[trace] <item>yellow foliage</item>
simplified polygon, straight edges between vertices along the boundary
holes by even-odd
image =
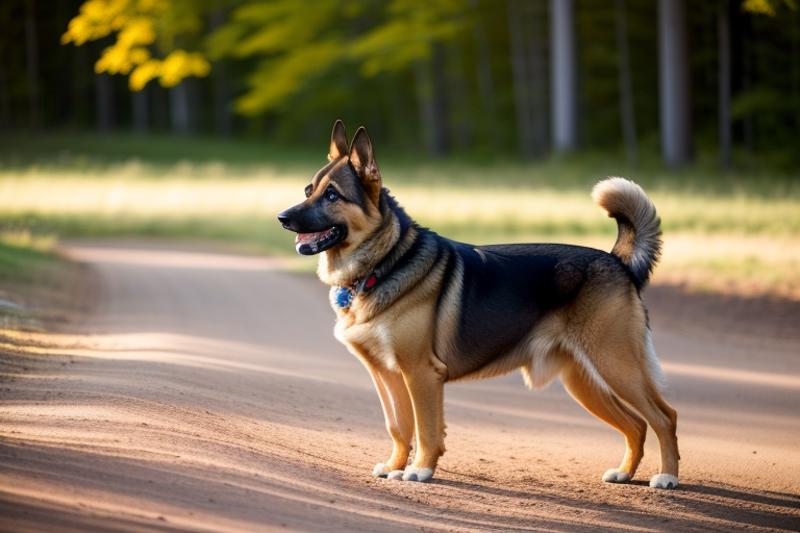
[[[165,87],[172,87],[178,84],[185,78],[191,76],[202,77],[207,75],[210,70],[210,65],[200,54],[187,52],[183,50],[175,50],[163,60],[155,59],[148,59],[134,68],[130,74],[129,81],[130,90],[138,91],[144,88],[149,81],[159,77],[161,85]]]
[[[134,91],[139,91],[143,89],[149,81],[159,76],[161,68],[161,61],[156,59],[150,59],[137,66],[131,73],[129,77],[129,88]]]
[[[129,73],[133,65],[130,59],[129,53],[129,49],[119,43],[106,48],[99,59],[95,64],[95,72],[99,74],[105,72],[112,74],[125,74]]]
[[[80,7],[79,14],[69,22],[67,30],[61,37],[62,44],[74,43],[77,47],[89,41],[100,39],[115,33],[116,37],[115,43],[105,49],[95,64],[95,72],[102,73],[130,75],[129,86],[134,91],[142,90],[151,79],[158,78],[164,87],[175,86],[188,76],[206,76],[210,70],[210,64],[201,54],[188,52],[181,49],[171,50],[164,59],[152,58],[151,50],[158,38],[161,45],[170,48],[175,35],[196,28],[197,22],[186,16],[187,8],[192,7],[192,3],[184,4],[175,0],[86,0]]]
[[[239,99],[236,105],[236,109],[243,114],[255,114],[274,107],[281,103],[296,90],[312,77],[316,75],[325,65],[334,65],[343,52],[342,48],[337,41],[324,41],[295,48],[292,53],[279,57],[272,61],[262,62],[254,73],[250,76],[249,83],[255,88]]]
[[[79,14],[69,22],[68,27],[61,40],[64,45],[70,42],[81,45],[88,41],[104,37],[123,26],[127,18],[125,11],[129,6],[130,0],[88,0],[81,6]]]
[[[135,65],[141,64],[150,59],[150,52],[146,48],[140,47],[130,49],[129,55],[131,62]]]
[[[136,17],[127,21],[118,34],[118,42],[123,43],[129,46],[140,45],[148,45],[153,43],[156,37],[152,20],[144,17]]]
[[[742,6],[742,9],[747,12],[764,15],[771,17],[775,17],[777,13],[777,8],[782,4],[793,11],[797,9],[797,0],[745,0]]]
[[[769,0],[745,0],[743,7],[747,11],[758,14],[763,14],[769,16],[775,16],[775,9]]]
[[[160,70],[160,83],[166,87],[171,87],[177,85],[183,79],[189,76],[205,77],[210,70],[210,64],[198,53],[188,53],[183,50],[175,50],[166,57],[162,63]]]
[[[162,12],[166,11],[169,7],[169,0],[138,0],[138,7],[139,11],[144,12]]]

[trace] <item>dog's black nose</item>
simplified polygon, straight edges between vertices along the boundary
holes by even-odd
[[[277,217],[279,221],[283,227],[287,227],[290,224],[291,218],[289,213],[287,209],[287,211],[281,212]]]

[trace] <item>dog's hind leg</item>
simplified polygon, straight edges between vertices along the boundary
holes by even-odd
[[[679,455],[676,432],[677,413],[662,397],[656,384],[656,379],[648,365],[648,358],[656,356],[645,351],[652,348],[645,342],[633,341],[634,336],[629,336],[630,341],[606,346],[595,352],[595,361],[599,363],[596,369],[614,393],[642,416],[653,429],[660,443],[661,465],[660,473],[651,478],[650,486],[654,488],[675,488],[678,484]]]
[[[645,439],[647,426],[645,422],[617,399],[607,388],[600,386],[588,376],[582,367],[573,362],[568,364],[562,369],[561,378],[563,384],[572,397],[588,411],[621,432],[625,436],[626,446],[626,451],[619,468],[606,470],[602,479],[607,482],[618,483],[627,482],[633,477],[643,455],[643,447]]]
[[[439,458],[445,451],[444,443],[445,431],[443,397],[444,382],[446,377],[446,367],[432,355],[430,359],[417,362],[410,369],[403,369],[403,377],[409,393],[413,407],[416,437],[416,449],[413,463],[405,469],[402,479],[406,481],[429,481],[433,476]]]
[[[400,479],[407,464],[414,427],[414,421],[412,405],[402,376],[398,371],[394,371],[372,365],[367,365],[380,399],[383,410],[387,430],[393,442],[392,454],[386,462],[376,464],[373,470],[373,475],[377,477],[387,477],[391,479]]]
[[[659,439],[661,460],[660,473],[652,477],[649,485],[654,488],[675,488],[678,484],[679,455],[676,432],[677,418],[677,413],[661,396],[658,390],[646,374],[642,371],[639,376],[634,375],[623,381],[609,380],[609,384],[621,398],[639,412],[653,429]]]

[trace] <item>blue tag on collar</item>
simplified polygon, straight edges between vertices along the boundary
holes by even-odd
[[[350,288],[341,286],[336,288],[335,297],[335,302],[337,306],[343,309],[346,309],[350,307],[353,297],[353,292]]]

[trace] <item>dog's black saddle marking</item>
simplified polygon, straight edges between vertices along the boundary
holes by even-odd
[[[572,299],[584,285],[589,264],[609,254],[593,249],[563,245],[496,245],[475,247],[455,242],[454,250],[462,259],[463,271],[458,333],[457,367],[460,375],[475,371],[510,351],[522,341],[545,314]]]

